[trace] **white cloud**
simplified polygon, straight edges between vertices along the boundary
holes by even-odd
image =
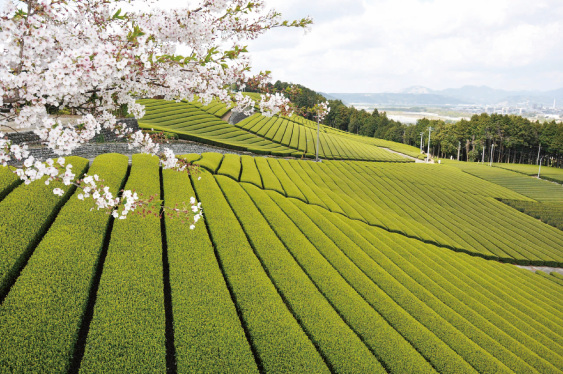
[[[275,29],[256,40],[248,42],[255,72],[269,70],[273,71],[273,78],[301,84],[316,90],[326,92],[369,92],[396,91],[412,85],[422,85],[435,89],[457,87],[468,84],[515,90],[528,89],[549,90],[563,87],[563,1],[558,0],[290,0],[267,0],[269,7],[277,9],[287,19],[296,19],[310,15],[316,20],[311,32],[304,36],[303,30],[287,29]],[[196,1],[163,0],[156,3],[158,7],[168,8],[195,4]]]
[[[370,0],[345,2],[328,0],[309,0],[305,3],[294,0],[269,0],[268,4],[282,13],[285,18],[297,18],[310,15],[316,19],[310,34],[304,35],[302,31],[282,29],[274,30],[255,41],[249,42],[255,70],[272,70],[274,78],[301,84],[323,92],[374,92],[398,90],[411,85],[423,85],[436,89],[461,86],[466,84],[490,86],[507,89],[551,89],[563,87],[563,54],[560,47],[563,43],[563,3],[559,0],[436,0],[432,1],[402,0]]]

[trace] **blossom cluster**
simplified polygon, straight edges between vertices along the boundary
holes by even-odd
[[[161,96],[166,100],[192,100],[196,97],[206,105],[215,98],[229,105],[234,101],[236,110],[252,112],[254,104],[250,98],[241,94],[232,94],[229,89],[233,84],[244,86],[250,66],[246,48],[239,43],[244,39],[255,39],[269,29],[282,26],[307,28],[313,21],[309,18],[289,22],[280,20],[280,14],[273,10],[265,12],[265,0],[200,0],[195,4],[178,9],[122,12],[121,5],[140,10],[139,3],[153,4],[152,0],[109,1],[103,0],[7,0],[0,17],[0,38],[3,49],[0,55],[0,106],[9,106],[9,113],[0,113],[0,127],[32,128],[46,146],[59,156],[69,155],[79,146],[95,137],[103,128],[127,139],[131,147],[160,157],[164,168],[184,170],[186,165],[179,161],[170,149],[162,148],[149,136],[141,132],[132,133],[125,125],[117,123],[114,113],[126,105],[128,114],[140,119],[144,116],[144,107],[136,102],[136,98]],[[59,178],[67,185],[73,182],[72,166],[57,168],[50,159],[43,163],[30,157],[26,146],[13,144],[0,133],[0,163],[4,165],[16,160],[25,164],[15,172],[28,184],[47,175],[47,182]],[[140,201],[132,191],[124,191],[120,199],[95,185],[96,175],[84,180],[82,198],[92,198],[100,209],[122,205],[119,218],[125,217]],[[288,109],[287,100],[277,95],[262,97],[259,107],[268,116]],[[74,110],[81,117],[65,125],[61,121],[49,118],[47,107]],[[183,57],[175,52],[178,47],[188,47],[192,54]],[[259,74],[254,80],[260,82],[267,80],[269,74]],[[61,195],[61,188],[53,191]],[[232,48],[223,48],[231,42]]]
[[[326,102],[322,102],[317,104],[314,108],[315,116],[318,120],[320,122],[324,121],[323,120],[330,111],[329,103],[327,100]]]

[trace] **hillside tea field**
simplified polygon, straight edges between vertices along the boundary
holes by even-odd
[[[255,114],[238,123],[234,127],[216,116],[227,110],[225,104],[212,104],[203,107],[197,103],[178,103],[160,100],[145,99],[137,101],[146,107],[146,115],[139,123],[140,128],[175,133],[182,139],[196,141],[227,148],[260,154],[314,158],[316,154],[317,138],[316,124],[297,116],[288,118],[270,117]],[[353,137],[323,125],[319,137],[319,157],[325,159],[403,162],[409,162],[409,159],[380,148],[358,136]]]
[[[160,195],[167,205],[180,204],[195,195],[204,206],[204,218],[192,232],[180,219],[135,216],[115,221],[103,212],[90,212],[90,203],[77,200],[72,189],[60,198],[51,193],[52,186],[19,184],[9,172],[0,168],[0,243],[0,372],[72,373],[195,373],[562,373],[563,364],[563,278],[558,274],[534,273],[507,263],[561,266],[563,262],[563,232],[498,201],[509,200],[524,205],[535,202],[530,197],[447,165],[345,161],[315,162],[210,153],[184,156],[202,167],[197,177],[159,168],[158,158],[134,154],[130,167],[126,156],[114,154],[98,156],[90,166],[86,159],[72,158],[76,170],[102,176],[111,188],[132,188],[140,193]]]

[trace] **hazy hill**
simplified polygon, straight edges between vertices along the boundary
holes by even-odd
[[[453,97],[449,97],[437,94],[426,94],[404,93],[331,93],[327,95],[337,98],[348,104],[368,104],[391,105],[442,105],[469,104],[469,102]]]
[[[330,93],[329,95],[340,99],[349,104],[376,104],[399,105],[422,105],[426,104],[435,105],[477,104],[486,105],[516,105],[529,102],[548,106],[552,106],[555,99],[559,107],[563,102],[563,88],[544,92],[540,91],[510,91],[499,89],[495,89],[485,86],[475,86],[467,85],[460,88],[449,88],[441,90],[433,90],[429,88],[421,86],[413,86],[405,89],[397,93]]]

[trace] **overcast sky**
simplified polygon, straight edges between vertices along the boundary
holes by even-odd
[[[273,30],[250,44],[255,70],[271,70],[274,78],[303,85],[321,92],[355,92],[359,93],[397,91],[417,84],[434,89],[455,88],[465,85],[485,85],[495,88],[511,90],[549,90],[563,87],[563,0],[346,0],[267,0],[268,4],[290,19],[311,15],[315,22],[310,33],[304,35],[302,31],[286,29]]]
[[[456,88],[465,85],[486,85],[494,88],[512,90],[549,90],[563,87],[563,0],[266,0],[270,7],[279,10],[286,19],[297,19],[309,15],[314,18],[315,23],[308,34],[296,29],[275,29],[248,44],[255,71],[271,70],[274,79],[301,84],[317,91],[347,93],[394,92],[415,85],[421,85],[433,89]],[[165,0],[161,6],[167,7],[183,5],[181,0]]]

